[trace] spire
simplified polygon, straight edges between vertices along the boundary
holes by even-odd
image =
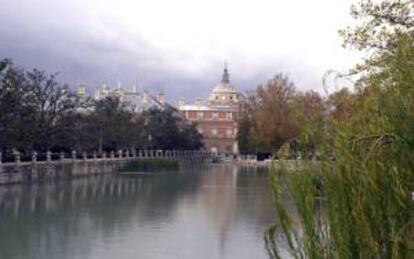
[[[224,69],[221,82],[224,84],[229,84],[230,82],[229,74],[228,72],[227,65],[227,61],[225,61],[224,65]]]

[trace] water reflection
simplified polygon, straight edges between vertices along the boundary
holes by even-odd
[[[263,230],[275,220],[272,200],[267,184],[267,172],[261,170],[241,169],[229,164],[198,167],[190,167],[176,173],[128,178],[115,177],[111,176],[79,179],[71,181],[37,185],[0,188],[0,258],[136,258],[267,258],[263,242]]]

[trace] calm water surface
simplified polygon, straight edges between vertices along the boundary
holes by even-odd
[[[131,178],[109,176],[78,179],[72,181],[24,186],[0,187],[0,259],[66,259],[82,259],[177,258],[181,259],[192,258],[268,258],[264,247],[263,234],[268,225],[274,222],[275,216],[272,198],[267,183],[268,175],[266,171],[254,169],[241,169],[231,164],[222,164],[186,168],[179,172],[160,175],[143,176]]]

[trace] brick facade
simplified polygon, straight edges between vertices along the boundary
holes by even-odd
[[[222,81],[213,90],[207,103],[208,104],[200,104],[188,105],[182,104],[178,106],[184,118],[191,122],[195,122],[199,131],[203,136],[203,142],[205,150],[220,154],[238,154],[237,139],[236,141],[239,113],[238,94],[230,83],[229,75],[226,67],[224,70]]]

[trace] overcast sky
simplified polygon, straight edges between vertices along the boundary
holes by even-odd
[[[60,74],[59,79],[73,86],[83,84],[92,89],[103,84],[116,85],[120,82],[123,86],[132,89],[133,84],[156,93],[161,87],[172,101],[183,95],[187,100],[197,97],[206,97],[214,85],[220,80],[224,61],[228,61],[232,81],[239,90],[243,91],[267,80],[277,72],[287,73],[298,89],[322,91],[322,75],[329,69],[344,70],[351,67],[356,60],[357,53],[343,49],[337,31],[352,22],[348,12],[352,1],[342,0],[168,0],[0,0],[0,58],[7,57],[12,59],[16,65],[29,69],[35,67]]]

